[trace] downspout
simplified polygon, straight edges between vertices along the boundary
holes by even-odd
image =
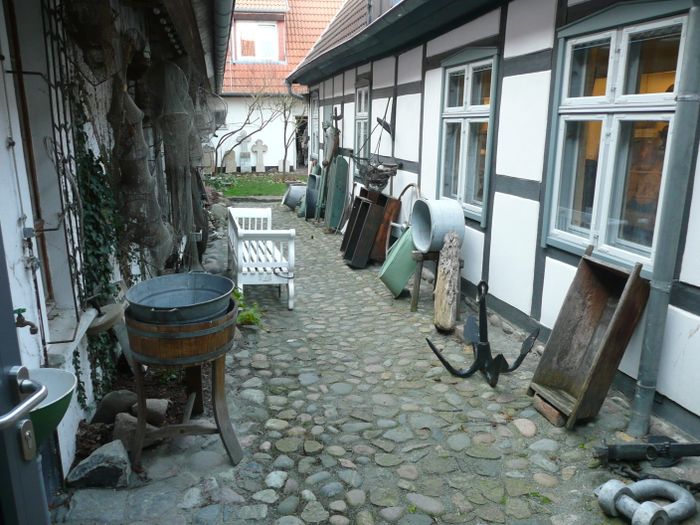
[[[293,89],[292,84],[289,80],[285,80],[285,83],[287,87],[288,94],[294,98],[298,99],[302,101],[306,101],[305,97],[296,93],[293,92]]]
[[[638,437],[647,434],[657,384],[658,370],[663,348],[663,341],[670,296],[679,249],[681,228],[685,209],[677,203],[684,202],[695,167],[697,154],[696,147],[698,139],[698,121],[700,117],[700,0],[693,0],[687,22],[687,34],[681,67],[674,123],[674,135],[668,150],[668,163],[663,201],[660,214],[656,249],[637,381],[627,433]]]
[[[223,83],[224,73],[226,60],[229,44],[235,0],[214,0],[214,45],[213,52],[214,56],[215,78],[215,92],[220,93]]]

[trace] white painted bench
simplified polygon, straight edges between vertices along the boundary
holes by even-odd
[[[294,306],[294,275],[295,253],[294,247],[295,229],[272,230],[271,208],[250,208],[228,207],[228,232],[232,275],[237,287],[242,291],[245,285],[286,285],[288,293],[288,309],[292,310]]]

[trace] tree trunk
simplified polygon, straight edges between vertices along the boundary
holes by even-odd
[[[459,266],[460,244],[459,239],[454,232],[448,232],[445,236],[443,248],[441,249],[437,273],[434,306],[434,325],[438,331],[452,333],[455,328],[457,317],[459,298],[459,290],[460,270]]]

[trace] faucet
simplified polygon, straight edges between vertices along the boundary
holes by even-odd
[[[27,310],[24,308],[19,308],[14,310],[15,317],[16,315],[15,326],[20,328],[28,326],[30,327],[30,334],[34,335],[38,333],[38,328],[36,324],[32,322],[25,319],[23,313]]]

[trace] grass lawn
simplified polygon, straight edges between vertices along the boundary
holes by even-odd
[[[284,176],[278,173],[262,173],[260,174],[250,173],[235,175],[218,175],[213,177],[205,182],[224,194],[227,197],[273,196],[283,196],[287,188],[286,181],[299,181],[303,183],[307,182],[307,175],[291,174]]]

